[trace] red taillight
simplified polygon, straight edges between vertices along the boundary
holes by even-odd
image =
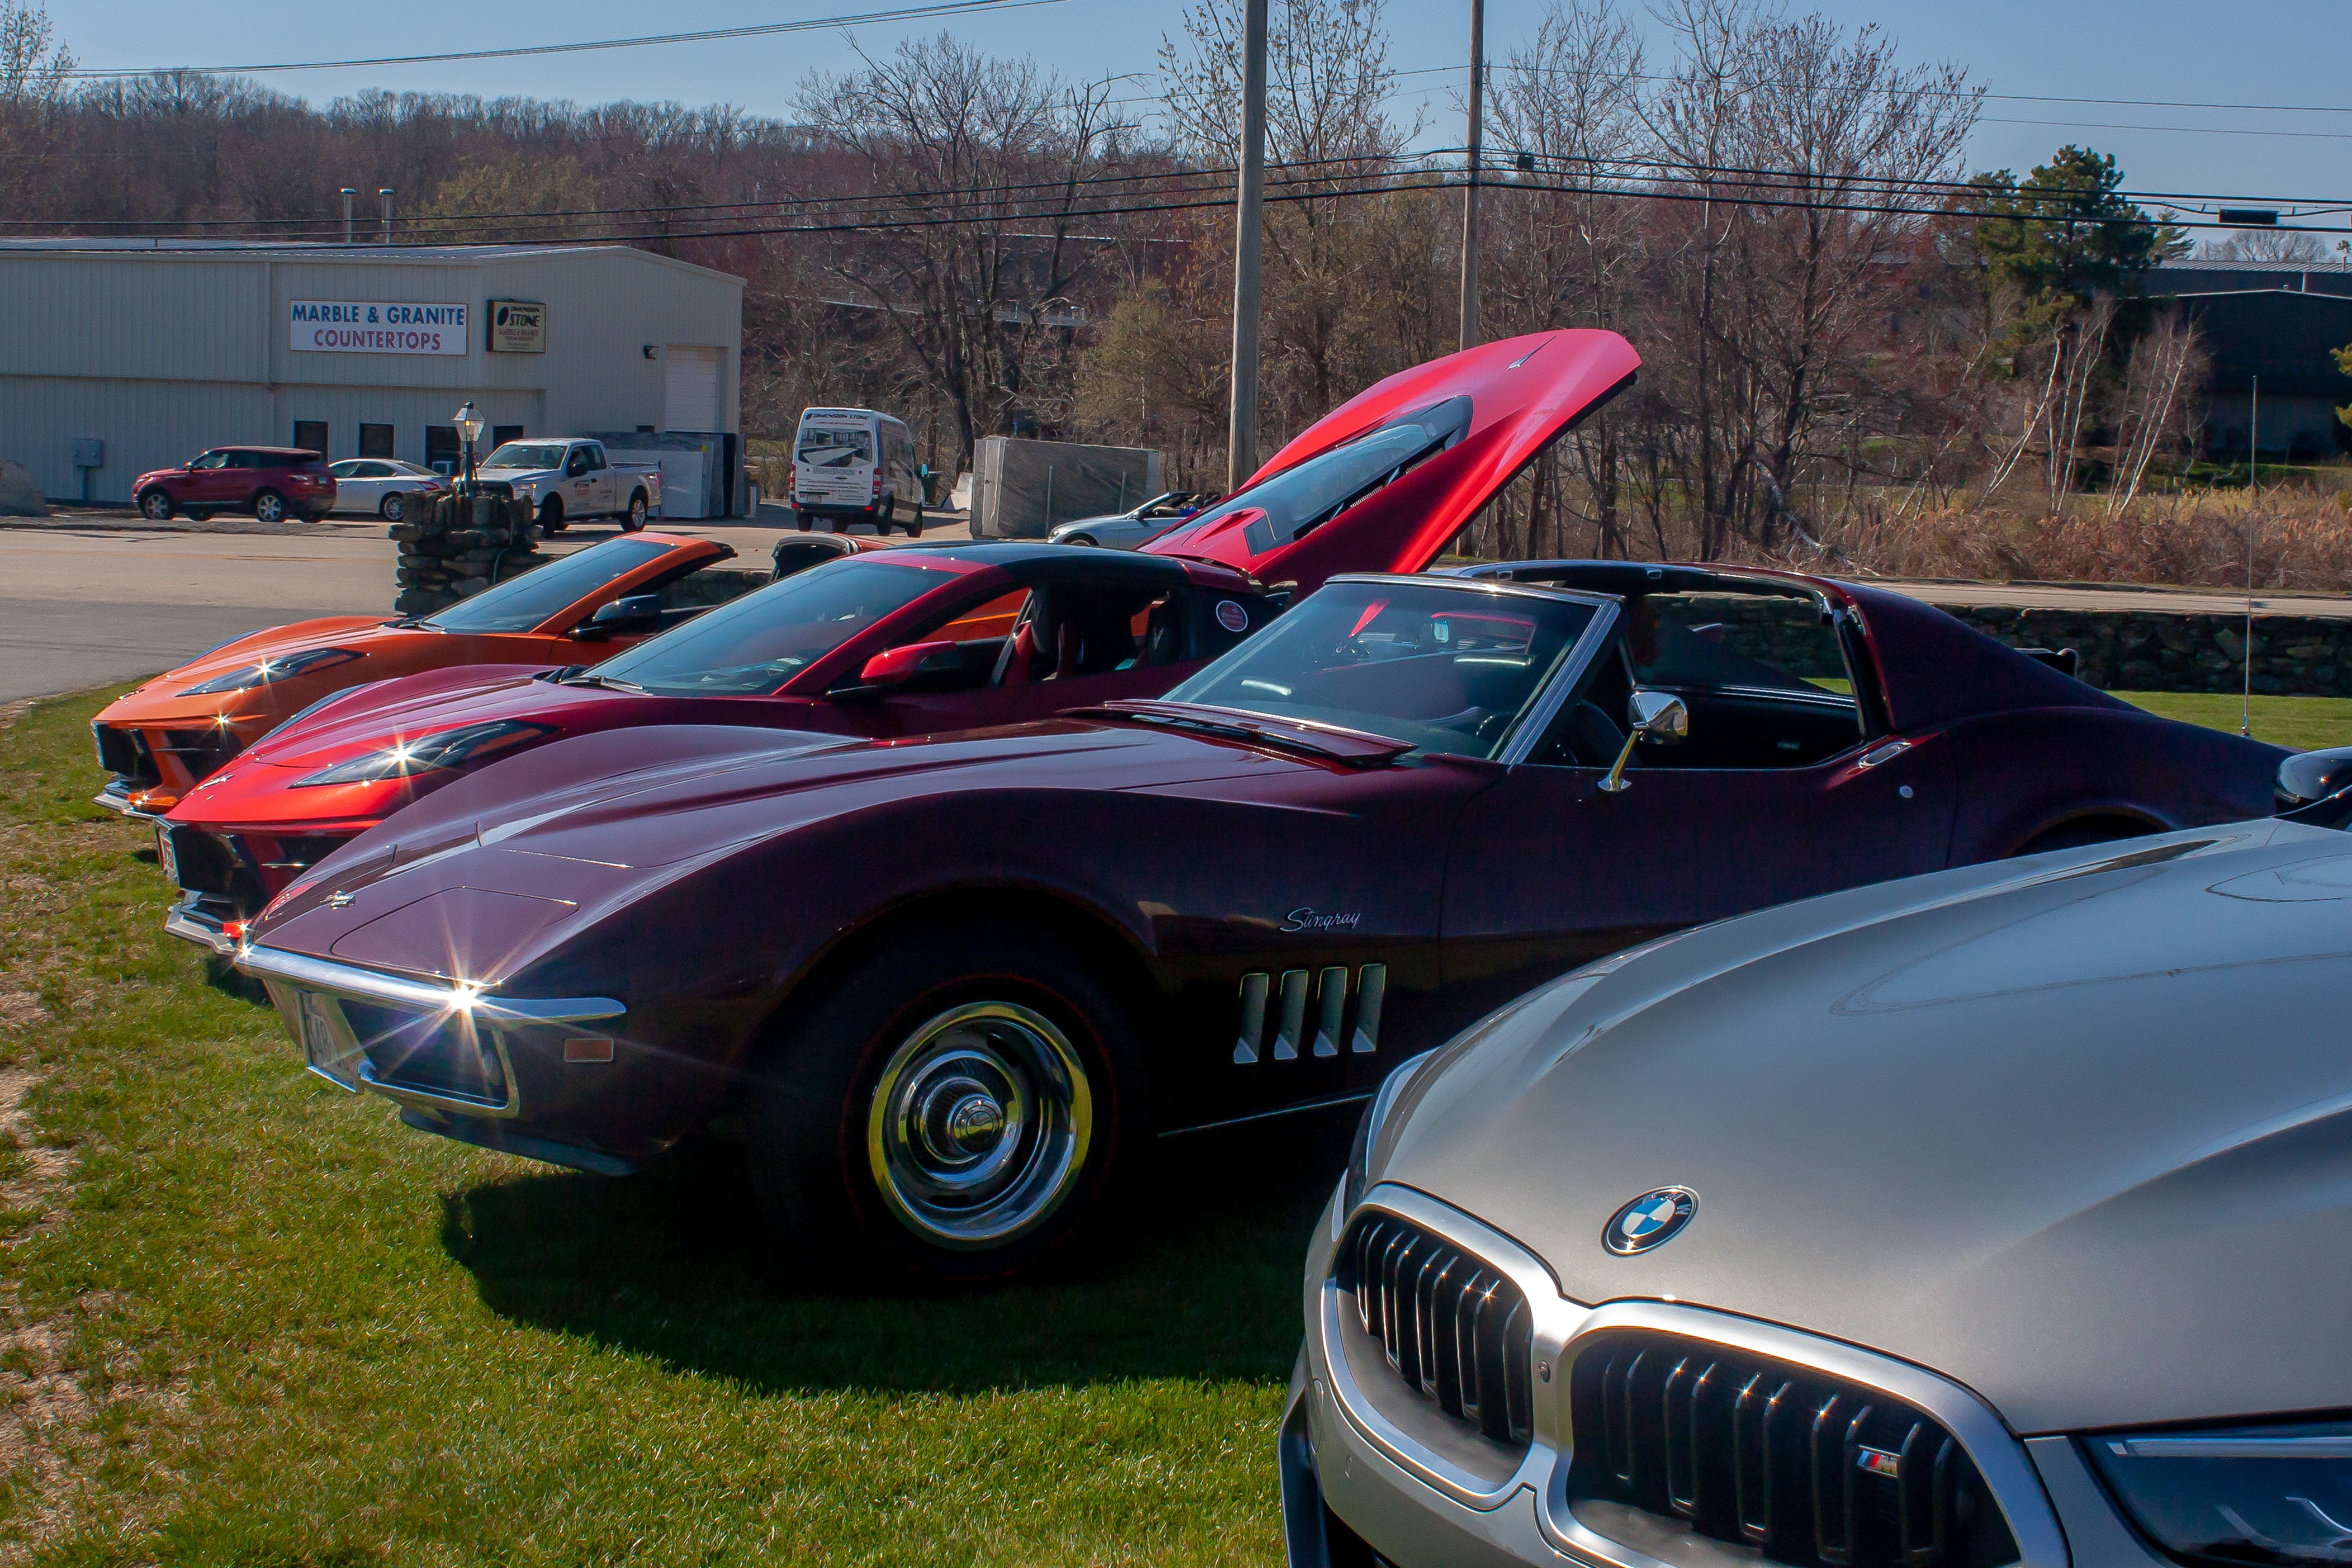
[[[223,933],[231,943],[242,944],[245,939],[246,928],[245,922],[238,921],[229,921],[223,923]]]
[[[882,490],[883,485],[881,477],[877,469],[873,477],[872,489],[873,494],[878,497]]]

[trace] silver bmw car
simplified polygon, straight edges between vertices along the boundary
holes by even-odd
[[[2147,1568],[2352,1563],[2352,840],[2344,754],[2310,753],[2282,767],[2286,818],[2204,828],[1885,883],[1721,922],[1611,958],[1536,991],[1391,1075],[1366,1115],[1348,1174],[1318,1228],[1305,1279],[1306,1340],[1279,1441],[1286,1542],[1291,1564],[1580,1564],[1586,1568]]]

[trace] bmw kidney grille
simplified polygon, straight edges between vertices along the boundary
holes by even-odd
[[[1927,1415],[1873,1389],[1706,1342],[1650,1330],[1597,1333],[1577,1352],[1571,1373],[1573,1457],[1568,1484],[1569,1505],[1584,1526],[1612,1540],[1654,1535],[1662,1524],[1752,1550],[1796,1568],[1991,1568],[2018,1560],[2019,1548],[1975,1465],[1951,1435]]]
[[[1478,1258],[1392,1215],[1369,1210],[1357,1220],[1338,1255],[1339,1288],[1353,1296],[1357,1320],[1366,1334],[1382,1344],[1389,1367],[1448,1415],[1475,1427],[1489,1439],[1524,1448],[1531,1438],[1530,1313],[1517,1286]]]

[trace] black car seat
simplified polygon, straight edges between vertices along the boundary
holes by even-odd
[[[1181,608],[1179,596],[1171,593],[1152,605],[1148,618],[1140,663],[1146,668],[1155,668],[1177,662],[1181,658]]]
[[[1098,591],[1076,595],[1074,603],[1058,605],[1054,675],[1056,679],[1112,672],[1124,667],[1137,657],[1138,648],[1132,627],[1133,617],[1141,606],[1139,595]]]

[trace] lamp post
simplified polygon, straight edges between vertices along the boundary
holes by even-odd
[[[468,401],[456,413],[455,421],[464,447],[465,492],[470,499],[475,491],[475,446],[483,432],[485,422],[477,413],[472,403]]]

